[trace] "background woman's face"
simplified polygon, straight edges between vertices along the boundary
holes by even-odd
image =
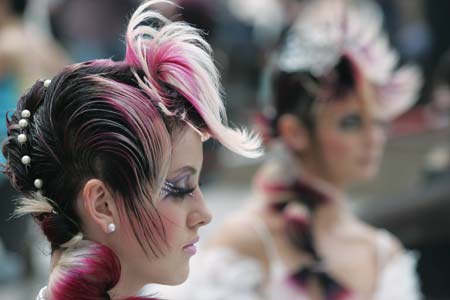
[[[195,244],[198,240],[198,229],[202,226],[208,224],[211,219],[211,215],[205,204],[198,182],[203,160],[202,142],[198,133],[186,125],[186,128],[175,141],[167,179],[179,191],[175,193],[163,193],[159,201],[155,205],[164,227],[165,242],[161,240],[158,243],[164,254],[157,257],[147,257],[134,236],[124,237],[122,253],[125,257],[121,261],[122,266],[129,269],[126,274],[146,283],[156,283],[172,285],[182,283],[187,277],[189,270],[189,260],[196,251]]]
[[[350,94],[344,98],[322,104],[319,104],[316,121],[316,127],[310,150],[315,152],[308,156],[314,160],[315,172],[326,180],[338,187],[345,187],[356,181],[371,179],[377,173],[385,143],[384,122],[374,117],[370,110],[369,103],[371,102],[362,100],[354,94]]]

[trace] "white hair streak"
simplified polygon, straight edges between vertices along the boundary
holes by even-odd
[[[60,246],[61,248],[66,249],[70,249],[76,247],[83,239],[83,234],[80,232],[74,236],[68,241]]]
[[[226,113],[221,94],[220,77],[212,58],[212,51],[210,46],[202,37],[199,30],[183,22],[172,22],[158,12],[149,10],[151,6],[162,3],[173,4],[170,0],[154,0],[143,3],[132,16],[127,31],[127,58],[138,65],[137,67],[143,70],[145,76],[139,77],[135,71],[135,75],[141,88],[153,99],[158,102],[158,105],[162,112],[169,116],[176,114],[176,107],[172,107],[171,100],[167,98],[159,82],[163,82],[177,90],[198,112],[207,126],[208,134],[215,138],[223,145],[234,152],[249,157],[257,157],[262,154],[261,143],[259,136],[244,129],[236,129],[228,127]]]
[[[67,272],[76,267],[84,267],[82,257],[88,257],[92,255],[91,251],[90,246],[95,245],[95,242],[80,239],[75,243],[71,243],[70,247],[63,247],[60,258],[56,262],[51,271],[49,278],[48,290],[51,291],[54,289],[54,285],[57,285]],[[66,243],[70,243],[73,239]],[[75,239],[78,235],[74,237]]]
[[[13,214],[13,217],[18,217],[23,216],[28,214],[32,214],[36,215],[44,213],[52,213],[54,209],[51,203],[52,201],[43,195],[39,192],[36,192],[29,195],[21,197],[16,200],[17,206]]]

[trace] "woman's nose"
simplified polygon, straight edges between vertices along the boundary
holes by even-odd
[[[377,123],[375,124],[371,124],[366,130],[366,138],[367,146],[370,147],[375,147],[384,145],[384,144],[386,137],[385,129],[384,129],[383,125]]]
[[[210,210],[208,208],[205,203],[204,198],[201,192],[199,192],[200,194],[196,200],[195,198],[195,205],[194,205],[192,210],[189,214],[188,216],[187,223],[188,227],[193,228],[200,227],[206,225],[210,223],[212,219],[212,215]]]

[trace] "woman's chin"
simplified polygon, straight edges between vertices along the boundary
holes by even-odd
[[[160,282],[157,283],[159,284],[174,286],[179,285],[183,283],[187,280],[189,273],[189,266],[186,267],[188,268],[178,268],[175,273],[170,276],[169,276]]]

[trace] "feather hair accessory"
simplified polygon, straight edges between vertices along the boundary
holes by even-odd
[[[281,70],[287,72],[309,72],[314,76],[319,77],[325,75],[332,70],[343,56],[348,57],[375,87],[378,93],[378,103],[376,103],[384,118],[391,119],[408,109],[415,101],[422,83],[421,74],[417,67],[408,65],[398,68],[399,59],[397,53],[389,44],[388,38],[383,29],[383,16],[379,7],[373,2],[366,0],[317,0],[308,2],[289,32],[279,54],[278,65]]]

